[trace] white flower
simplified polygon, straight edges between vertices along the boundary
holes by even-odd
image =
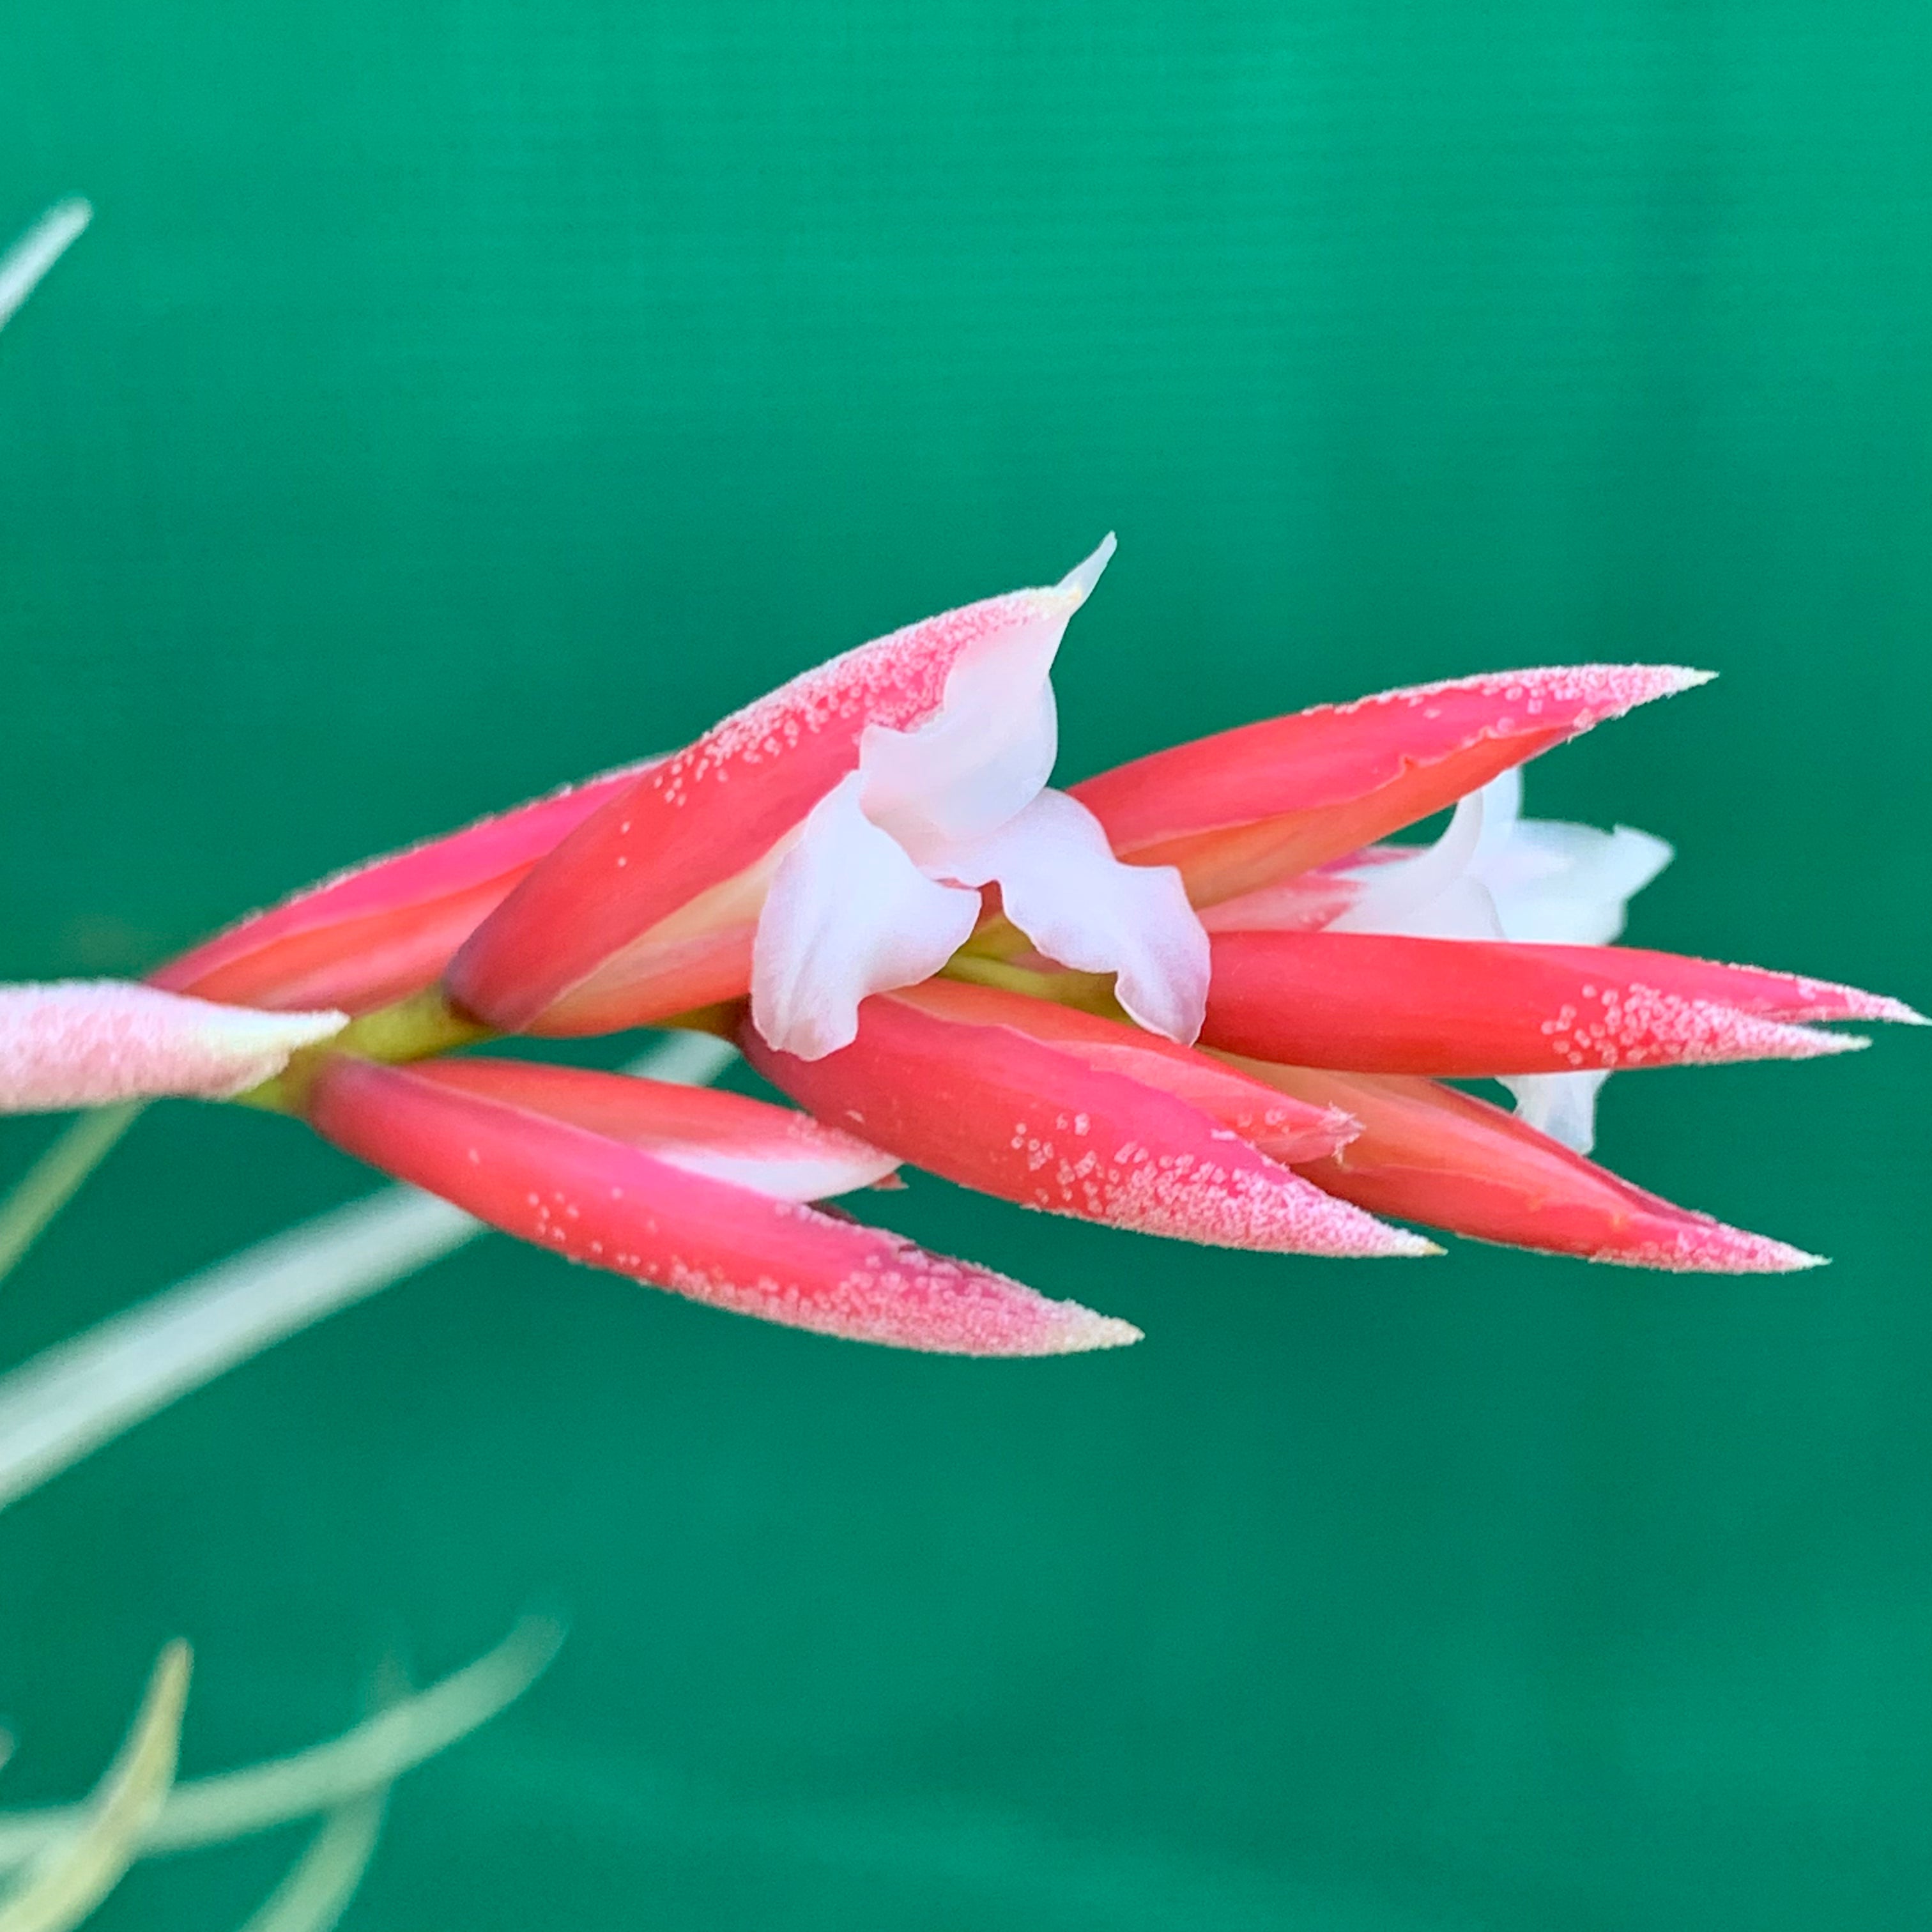
[[[1628,901],[1671,862],[1674,850],[1665,841],[1624,826],[1606,833],[1582,825],[1521,818],[1521,770],[1513,768],[1461,801],[1441,839],[1412,858],[1379,862],[1351,873],[1362,895],[1328,929],[1444,938],[1480,939],[1564,945],[1608,945],[1622,933]],[[1594,1144],[1595,1099],[1606,1072],[1504,1076],[1521,1118],[1581,1154]]]
[[[1114,548],[1112,537],[1052,591],[1039,593],[1032,620],[999,629],[964,648],[948,674],[940,710],[912,730],[870,724],[861,736],[860,766],[816,805],[777,868],[757,926],[752,980],[752,1017],[760,1036],[778,1050],[815,1060],[852,1042],[860,1000],[930,977],[970,935],[982,914],[981,887],[998,884],[1006,914],[1043,954],[1075,970],[1118,974],[1117,998],[1138,1023],[1171,1039],[1191,1042],[1201,1026],[1208,977],[1208,944],[1174,868],[1124,866],[1113,856],[1097,820],[1073,798],[1046,786],[1057,754],[1057,717],[1049,673],[1066,623],[1092,590]]]

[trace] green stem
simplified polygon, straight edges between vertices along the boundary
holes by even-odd
[[[454,1007],[438,988],[430,988],[354,1020],[344,1029],[319,1046],[297,1052],[280,1074],[234,1097],[238,1104],[300,1115],[304,1108],[309,1087],[326,1057],[344,1052],[386,1064],[404,1064],[430,1057],[495,1036],[495,1030]]]
[[[963,950],[955,954],[940,970],[940,976],[1009,990],[1115,1019],[1127,1018],[1114,994],[1114,976],[1063,970],[1042,970]]]
[[[0,1202],[0,1280],[6,1277],[50,1222],[115,1147],[144,1109],[144,1102],[128,1102],[84,1113],[67,1127]]]

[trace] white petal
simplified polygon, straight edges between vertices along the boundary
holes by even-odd
[[[1076,608],[1089,597],[1118,548],[1114,532],[1109,532],[1088,556],[1064,577],[1056,588],[1075,598]]]
[[[1675,855],[1669,843],[1624,826],[1607,834],[1584,826],[1552,821],[1524,820],[1518,825],[1508,847],[1485,875],[1507,938],[1522,942],[1570,944],[1607,944],[1624,930],[1628,900],[1660,874]]]
[[[1022,594],[1013,605],[1018,618],[964,647],[949,673],[941,706],[926,723],[910,732],[871,725],[861,736],[864,808],[873,822],[890,832],[920,864],[930,866],[943,848],[990,833],[1024,808],[1046,783],[1057,755],[1057,716],[1048,676],[1066,625],[1090,593],[1113,551],[1112,537],[1057,586]]]
[[[1666,842],[1626,826],[1606,833],[1581,825],[1520,818],[1521,773],[1512,770],[1459,802],[1450,826],[1437,842],[1410,858],[1357,868],[1348,875],[1361,896],[1328,929],[1439,938],[1502,938],[1522,943],[1604,945],[1622,934],[1628,900],[1659,874],[1675,854]]]
[[[1411,858],[1358,868],[1348,876],[1361,889],[1357,902],[1331,923],[1328,930],[1429,938],[1495,939],[1504,936],[1495,904],[1474,868],[1479,854],[1496,838],[1483,790],[1461,800],[1442,838]]]
[[[226,1099],[281,1072],[292,1052],[333,1035],[348,1023],[340,1012],[272,1012],[216,1004],[131,982],[104,980],[0,986],[0,1112],[62,1110],[162,1095]]]
[[[860,804],[863,774],[853,773],[818,803],[775,874],[754,936],[752,981],[752,1018],[759,1033],[773,1048],[810,1060],[849,1045],[856,1035],[857,1005],[867,994],[914,983],[933,974],[972,932],[981,908],[978,892],[937,884],[920,872],[894,839],[870,820]]]
[[[1114,857],[1100,824],[1086,808],[1066,794],[1046,789],[1016,819],[988,838],[955,848],[944,859],[944,874],[970,885],[998,881],[1006,916],[1048,957],[1077,970],[1117,974],[1116,997],[1132,1018],[1148,1029],[1186,1044],[1195,1040],[1203,1018],[1209,974],[1209,943],[1174,868],[1126,866]]]
[[[1598,1091],[1610,1075],[1606,1069],[1570,1072],[1505,1076],[1501,1082],[1515,1097],[1516,1116],[1529,1125],[1580,1154],[1588,1154],[1594,1146],[1595,1107]]]
[[[943,707],[926,724],[909,733],[870,725],[862,735],[860,768],[866,814],[923,865],[956,842],[986,836],[1022,810],[1046,784],[1058,754],[1057,712],[1048,676],[1052,648],[1040,650],[1040,626],[1030,626],[975,664],[955,667]],[[969,674],[956,698],[962,668]]]

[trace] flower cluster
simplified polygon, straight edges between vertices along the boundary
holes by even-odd
[[[0,988],[0,1109],[68,1108],[157,1093],[240,1099],[298,1114],[335,1145],[568,1258],[772,1321],[897,1346],[985,1354],[1063,1353],[1133,1340],[1132,1328],[812,1204],[890,1180],[902,1160],[1019,1204],[1173,1239],[1278,1252],[1366,1258],[1433,1252],[1402,1221],[1529,1249],[1658,1269],[1742,1273],[1804,1268],[1815,1258],[1645,1193],[1587,1160],[1597,1090],[1617,1070],[1839,1052],[1864,1043],[1815,1022],[1918,1018],[1900,1003],[1824,981],[1616,946],[1626,902],[1672,856],[1654,838],[1522,818],[1520,768],[1540,752],[1705,676],[1676,667],[1584,665],[1481,676],[1313,708],[1164,750],[1058,791],[1052,665],[1065,631],[1105,568],[1112,542],[1060,582],[950,610],[835,658],[732,716],[688,746],[336,878],[240,923],[134,985],[96,982]],[[736,1095],[452,1050],[500,1035],[578,1036],[644,1025],[700,1027],[729,1037],[801,1112]],[[1448,830],[1426,848],[1384,842],[1450,806]],[[1514,1114],[1446,1082],[1500,1080]]]

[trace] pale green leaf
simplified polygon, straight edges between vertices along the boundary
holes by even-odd
[[[160,1814],[176,1772],[181,1725],[190,1672],[190,1652],[184,1642],[170,1645],[158,1661],[140,1710],[122,1748],[88,1802],[70,1809],[54,1837],[34,1857],[16,1889],[0,1905],[0,1932],[64,1932],[84,1919],[118,1882]]]
[[[93,210],[87,201],[78,198],[65,200],[50,209],[0,257],[0,328],[4,326],[92,219]]]
[[[241,1932],[332,1932],[359,1887],[378,1842],[389,1789],[386,1785],[331,1811],[304,1854],[242,1928]]]
[[[116,1144],[144,1109],[145,1102],[130,1102],[82,1113],[64,1130],[0,1202],[0,1280],[4,1280],[45,1228]]]
[[[365,1720],[340,1737],[297,1754],[233,1772],[184,1782],[174,1788],[140,1836],[142,1855],[227,1840],[334,1808],[390,1782],[479,1726],[521,1695],[548,1666],[562,1640],[561,1627],[546,1618],[530,1618],[520,1624],[495,1648],[432,1686]],[[0,1811],[0,1868],[20,1864],[72,1834],[85,1820],[86,1804]]]

